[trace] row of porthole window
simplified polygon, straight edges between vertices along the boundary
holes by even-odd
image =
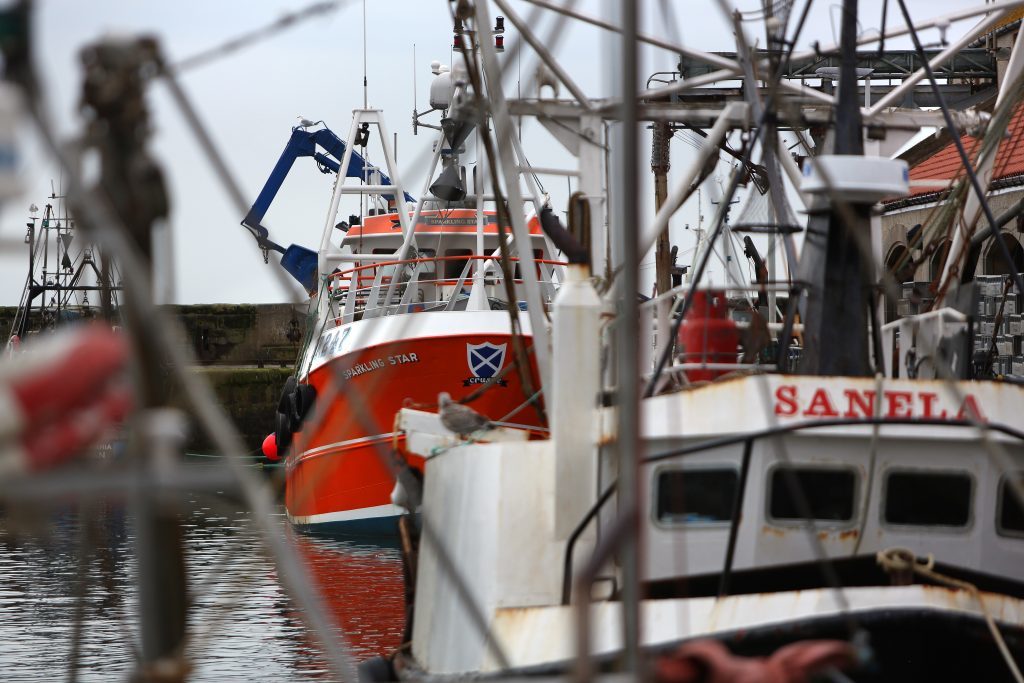
[[[882,519],[887,524],[899,526],[938,527],[949,530],[964,529],[970,525],[973,494],[973,479],[969,473],[961,471],[908,470],[894,469],[886,472],[882,503]],[[769,471],[768,519],[785,523],[809,518],[829,524],[841,524],[854,521],[858,472],[852,468],[788,466],[776,466]],[[730,522],[738,485],[738,471],[731,468],[703,468],[699,469],[662,469],[657,475],[656,519],[663,524],[698,524]],[[1010,488],[1010,480],[1004,476],[1000,483],[995,519],[998,534],[1010,536],[1024,536],[1024,509]],[[1015,473],[1018,480],[1024,479],[1024,473]]]

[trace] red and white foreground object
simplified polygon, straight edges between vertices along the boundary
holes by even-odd
[[[63,462],[94,442],[127,415],[132,406],[132,395],[124,374],[129,356],[129,346],[122,336],[101,325],[66,329],[23,345],[18,353],[0,362],[0,478],[47,469]]]
[[[830,669],[843,669],[851,667],[857,660],[855,649],[847,642],[832,640],[819,640],[799,641],[782,647],[766,658],[747,658],[732,655],[725,645],[716,640],[702,639],[685,644],[673,653],[658,660],[655,669],[656,683],[806,683],[816,675]]]

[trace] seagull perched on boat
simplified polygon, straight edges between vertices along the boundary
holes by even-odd
[[[476,432],[489,430],[494,428],[493,423],[486,417],[478,413],[468,406],[453,402],[448,392],[441,392],[438,397],[439,414],[442,425],[449,430],[458,435],[465,438]]]

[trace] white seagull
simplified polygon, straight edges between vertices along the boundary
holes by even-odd
[[[441,392],[438,397],[439,414],[442,425],[449,430],[462,437],[467,437],[476,432],[489,430],[494,428],[493,423],[486,417],[478,413],[468,406],[453,402],[448,392]]]

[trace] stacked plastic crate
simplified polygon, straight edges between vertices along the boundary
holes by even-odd
[[[904,282],[902,286],[901,298],[897,303],[897,312],[900,317],[906,317],[929,311],[934,301],[934,295],[932,291],[930,282]]]
[[[1021,294],[1014,285],[1006,286],[1010,280],[1010,275],[983,275],[975,278],[979,295],[976,306],[974,345],[975,367],[983,371],[991,361],[991,373],[995,375],[1024,375],[1024,351],[1021,346],[1024,335],[1024,324],[1021,313]],[[1001,309],[1003,318],[996,323]]]

